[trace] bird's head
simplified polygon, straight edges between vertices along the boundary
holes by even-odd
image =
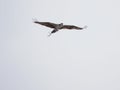
[[[61,23],[60,22],[59,27],[63,27],[63,23]]]

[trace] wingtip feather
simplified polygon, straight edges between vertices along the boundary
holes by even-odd
[[[88,27],[88,26],[84,26],[83,29],[89,28]]]
[[[34,23],[38,22],[39,21],[35,18],[32,18],[32,19]]]

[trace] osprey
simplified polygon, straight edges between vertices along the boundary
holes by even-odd
[[[82,28],[83,27],[79,27],[72,25],[63,25],[63,23],[57,24],[49,22],[44,22],[34,21],[34,23],[46,26],[46,27],[53,28],[53,29],[48,36],[49,36],[54,33],[55,33],[60,30],[66,29],[70,29],[71,31],[71,29],[82,30],[85,28],[87,28],[87,26],[85,26]]]

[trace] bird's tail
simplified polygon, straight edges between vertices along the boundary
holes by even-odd
[[[50,32],[48,36],[49,37],[53,34]]]

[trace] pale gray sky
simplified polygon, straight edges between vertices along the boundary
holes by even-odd
[[[120,0],[0,0],[0,90],[120,90],[120,24]],[[51,29],[38,25],[34,24],[32,20],[34,18],[40,21],[48,21],[56,23],[73,24],[73,25],[82,26],[87,25],[88,27],[85,31],[60,31],[50,37],[47,37]]]

